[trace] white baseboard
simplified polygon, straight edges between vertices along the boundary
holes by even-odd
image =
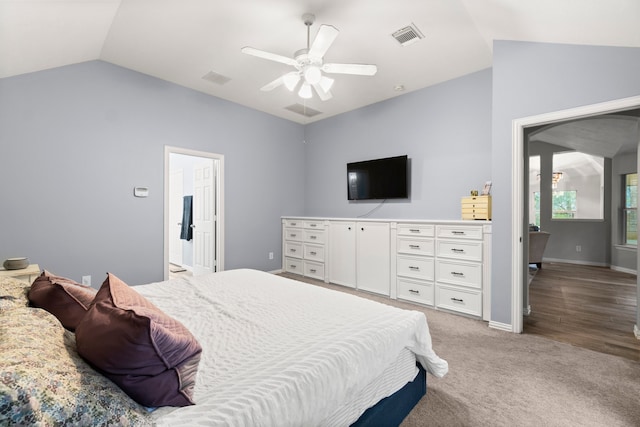
[[[283,270],[282,269],[278,269],[276,270],[268,271],[268,273],[275,274],[279,274],[283,272]]]
[[[543,263],[546,262],[554,262],[570,264],[582,265],[602,267],[609,267],[609,263],[603,263],[587,261],[577,260],[572,260],[552,258],[545,258],[547,257],[543,258]]]
[[[640,339],[640,329],[637,324],[635,325],[634,326],[634,334],[637,339]]]
[[[529,305],[523,309],[523,315],[525,316],[529,316],[531,313],[531,306]]]
[[[637,270],[630,269],[622,267],[612,265],[611,267],[610,265],[610,269],[616,271],[630,274],[635,275],[637,275]]]
[[[513,332],[512,324],[508,324],[492,321],[489,322],[489,327],[491,328],[500,330],[508,332]]]

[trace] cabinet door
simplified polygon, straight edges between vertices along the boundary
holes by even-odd
[[[364,290],[388,296],[390,295],[390,223],[358,222],[357,225],[356,251],[357,257],[356,263],[357,275],[357,288]]]
[[[329,247],[328,251],[329,257],[329,261],[328,265],[329,271],[329,282],[355,288],[356,286],[356,226],[355,222],[332,221],[329,224]]]

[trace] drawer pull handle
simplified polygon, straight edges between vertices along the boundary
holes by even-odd
[[[420,291],[418,290],[409,289],[409,292],[415,294],[420,294]]]
[[[462,249],[452,248],[451,251],[457,253],[463,253],[465,252],[464,249]]]
[[[289,224],[292,226],[297,226],[297,223],[295,222],[293,222]]]
[[[314,256],[318,253],[314,251],[311,251],[310,254]]]
[[[463,301],[463,299],[460,299],[453,297],[450,299],[455,302],[459,302],[462,303]]]
[[[415,271],[419,271],[421,269],[417,266],[409,266],[408,268],[411,270]]]
[[[318,225],[316,224],[310,224],[310,227],[315,227]]]
[[[296,234],[290,234],[291,239],[292,238],[294,238],[298,235]]]
[[[312,273],[316,273],[317,270],[315,269],[310,269],[311,274]]]
[[[460,277],[464,277],[464,273],[460,272],[457,272],[453,271],[452,270],[451,275]]]
[[[420,249],[420,245],[417,245],[411,244],[408,246],[412,249]]]
[[[298,267],[295,265],[290,265],[290,268],[293,269],[294,269]]]
[[[455,231],[451,231],[452,234],[457,235],[465,235],[465,232],[463,231],[457,231],[453,230]]]
[[[317,239],[317,236],[313,235],[312,236],[311,234],[310,239],[314,240],[312,239]]]
[[[420,229],[410,229],[409,231],[412,233],[420,233]]]
[[[290,248],[290,252],[294,253],[298,250],[292,248],[291,250]]]

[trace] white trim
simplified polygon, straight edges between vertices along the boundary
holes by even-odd
[[[488,326],[491,328],[500,330],[508,332],[512,332],[513,329],[511,324],[507,324],[493,321],[490,321]]]
[[[630,269],[622,267],[611,265],[610,268],[612,270],[624,273],[635,275],[637,275],[637,270]]]
[[[511,312],[512,332],[522,333],[523,307],[523,268],[522,247],[523,217],[522,213],[524,192],[523,185],[524,163],[524,129],[528,127],[550,124],[565,121],[569,119],[576,119],[626,110],[640,107],[640,95],[627,98],[553,112],[512,120],[512,214],[511,218],[512,238],[511,244],[512,252],[512,291]]]
[[[637,339],[640,339],[640,329],[637,324],[635,325],[634,326],[634,334]]]
[[[217,161],[216,174],[216,240],[215,244],[216,260],[216,271],[224,271],[224,265],[224,187],[224,155],[165,145],[164,150],[164,257],[164,277],[166,281],[169,277],[169,166],[169,160],[172,153],[212,159]]]
[[[562,259],[556,258],[550,258],[544,257],[542,260],[543,263],[547,262],[552,263],[552,262],[568,264],[580,265],[600,267],[607,267],[611,266],[607,263],[589,261],[579,260]]]

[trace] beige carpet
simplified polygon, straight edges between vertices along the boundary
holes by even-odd
[[[580,348],[531,335],[511,333],[490,329],[485,322],[358,292],[357,295],[404,308],[421,310],[426,314],[431,331],[435,352],[449,363],[450,371],[443,379],[428,375],[428,392],[404,421],[401,427],[437,426],[640,426],[640,363]],[[332,285],[322,285],[330,288],[355,293],[343,287]]]

